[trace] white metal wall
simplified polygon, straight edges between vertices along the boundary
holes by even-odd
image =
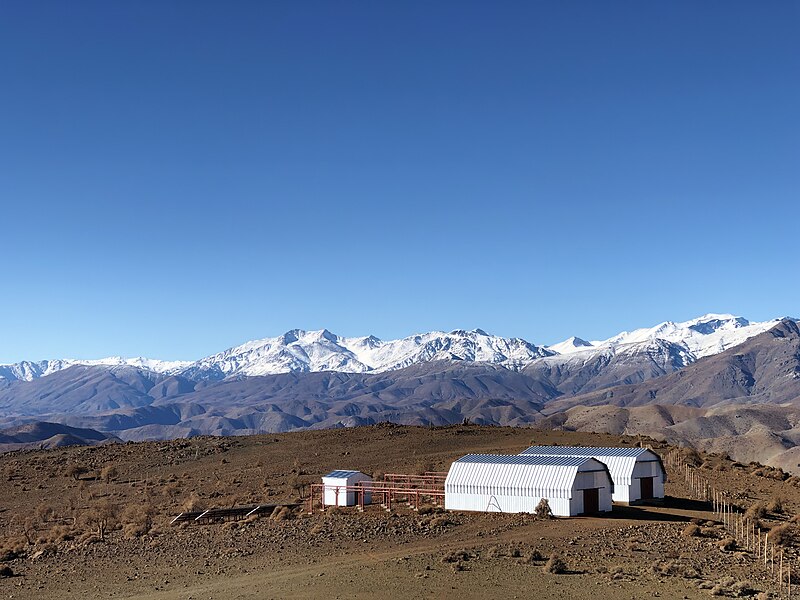
[[[457,510],[487,512],[517,513],[521,512],[534,513],[537,506],[543,497],[541,496],[498,495],[475,493],[454,493],[445,491],[445,508],[449,510]],[[566,517],[575,514],[571,512],[571,502],[569,498],[548,498],[549,504],[554,515]]]
[[[364,500],[365,504],[371,504],[371,493],[369,490],[369,483],[372,481],[370,477],[362,473],[355,473],[345,477],[323,477],[322,482],[324,486],[323,499],[323,505],[353,506],[357,504],[358,500],[358,492],[355,490],[347,490],[347,486],[357,486],[361,481],[366,488]]]
[[[583,501],[583,488],[598,488],[599,506],[600,511],[610,511],[612,507],[611,489],[612,485],[609,473],[599,461],[587,457],[580,466],[571,461],[573,465],[525,465],[481,463],[453,463],[445,485],[445,508],[452,510],[517,513],[522,512],[533,513],[542,498],[546,498],[554,515],[564,517],[573,516],[584,512]],[[554,462],[568,462],[555,458]]]
[[[607,465],[614,483],[613,501],[627,504],[641,500],[641,492],[640,479],[644,477],[653,477],[653,496],[658,499],[664,497],[664,484],[666,475],[656,453],[648,449],[624,448],[558,447],[535,446],[526,450],[521,454],[547,456],[591,456]]]

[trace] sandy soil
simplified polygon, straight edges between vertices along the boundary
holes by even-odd
[[[768,586],[765,574],[749,554],[721,550],[718,543],[724,535],[704,503],[682,500],[688,494],[675,476],[668,486],[669,501],[661,507],[616,507],[612,516],[538,520],[529,515],[446,513],[432,508],[418,513],[400,506],[390,514],[375,506],[362,513],[351,510],[309,514],[302,509],[286,518],[266,518],[226,524],[168,526],[169,521],[189,501],[201,507],[295,500],[301,482],[317,482],[321,474],[335,468],[356,468],[369,472],[411,472],[446,469],[452,459],[469,452],[518,452],[532,443],[615,445],[637,441],[614,436],[468,426],[441,428],[377,427],[236,438],[212,438],[14,453],[0,456],[0,529],[5,537],[0,542],[0,568],[9,567],[15,576],[0,579],[0,598],[121,598],[194,599],[285,598],[369,598],[393,594],[430,598],[595,598],[600,594],[611,600],[643,597],[708,598],[711,588],[726,577],[760,591]],[[700,470],[744,506],[759,499],[783,498],[784,514],[768,516],[776,522],[786,520],[798,507],[800,492],[791,482],[774,479],[772,473],[711,456]],[[98,542],[96,522],[87,517],[103,506],[112,506],[107,539]],[[562,556],[568,568],[565,574],[545,574],[543,566],[554,553]],[[684,531],[692,518],[704,523],[703,536],[685,537]],[[152,524],[136,526],[146,505],[152,513]],[[67,473],[76,464],[88,470],[75,478]]]

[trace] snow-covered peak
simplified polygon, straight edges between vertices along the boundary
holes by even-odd
[[[23,361],[19,363],[0,365],[0,379],[31,381],[37,378],[46,376],[73,366],[128,366],[157,373],[168,374],[173,374],[193,364],[189,361],[166,361],[137,357],[133,358],[107,357],[108,358],[83,360],[75,359],[62,359],[35,361]]]
[[[336,335],[327,330],[312,331],[294,330],[281,336],[252,341],[198,361],[183,371],[189,377],[215,379],[236,376],[254,376],[290,372],[338,371],[343,372],[380,372],[402,368],[417,363],[438,360],[457,360],[489,362],[512,368],[521,368],[534,359],[551,353],[522,339],[493,336],[478,329],[472,331],[460,330],[418,334],[397,340],[383,341],[373,336],[347,338]]]
[[[547,347],[547,349],[562,355],[582,351],[593,347],[592,343],[577,337],[573,336],[562,342]]]
[[[733,315],[712,313],[697,318],[682,322],[667,321],[650,328],[643,328],[628,332],[623,332],[606,340],[592,342],[594,347],[638,343],[661,339],[683,346],[696,358],[713,355],[740,344],[750,338],[774,327],[781,319],[776,319],[764,322],[752,323],[741,317]]]
[[[775,326],[781,319],[752,323],[741,317],[725,314],[708,314],[685,322],[667,321],[652,327],[621,333],[606,340],[589,342],[576,336],[548,348],[537,346],[523,339],[493,336],[480,329],[422,333],[395,340],[384,341],[374,336],[341,337],[325,329],[310,331],[295,329],[278,336],[251,341],[194,362],[114,357],[92,360],[65,359],[0,365],[0,379],[31,380],[76,365],[101,366],[128,366],[168,375],[183,375],[190,378],[216,380],[228,377],[253,376],[293,372],[338,371],[357,373],[390,371],[423,362],[440,360],[485,362],[519,370],[539,358],[554,357],[547,362],[559,362],[559,354],[564,360],[587,361],[599,353],[609,356],[633,356],[640,353],[669,352],[676,364],[688,364],[701,357],[719,353]]]

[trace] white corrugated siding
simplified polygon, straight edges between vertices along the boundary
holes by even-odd
[[[575,456],[592,457],[606,464],[613,479],[615,488],[613,496],[614,501],[630,503],[641,499],[640,478],[645,477],[654,477],[653,494],[655,498],[663,498],[666,473],[659,456],[649,449],[643,448],[574,447],[563,446],[533,446],[520,453],[524,455],[547,456]]]
[[[611,479],[604,465],[588,457],[553,457],[486,455],[466,455],[452,464],[445,482],[445,508],[455,510],[517,512],[533,512],[542,498],[547,498],[553,513],[558,516],[570,516],[583,512],[582,487],[600,487],[600,510],[611,510]],[[590,471],[578,475],[581,470]],[[574,500],[579,495],[579,502]]]

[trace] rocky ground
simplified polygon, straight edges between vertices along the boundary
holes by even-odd
[[[302,598],[369,598],[390,593],[424,597],[483,598],[487,597],[588,598],[698,598],[768,594],[771,580],[751,554],[723,543],[727,536],[706,505],[692,500],[676,475],[668,485],[669,500],[660,507],[617,507],[609,516],[538,520],[530,515],[448,513],[429,505],[418,513],[400,505],[390,514],[375,505],[362,514],[350,509],[310,514],[303,508],[245,521],[203,525],[168,525],[180,509],[295,500],[326,471],[342,467],[382,473],[444,470],[452,459],[469,452],[518,452],[532,443],[613,445],[638,443],[632,438],[523,429],[467,426],[432,428],[378,426],[364,428],[236,438],[210,438],[12,453],[0,456],[0,574],[0,598],[161,598],[165,599]],[[689,456],[697,471],[744,508],[763,502],[759,517],[764,528],[786,523],[788,548],[794,544],[792,517],[800,505],[797,482],[774,469],[735,463],[721,456]]]

